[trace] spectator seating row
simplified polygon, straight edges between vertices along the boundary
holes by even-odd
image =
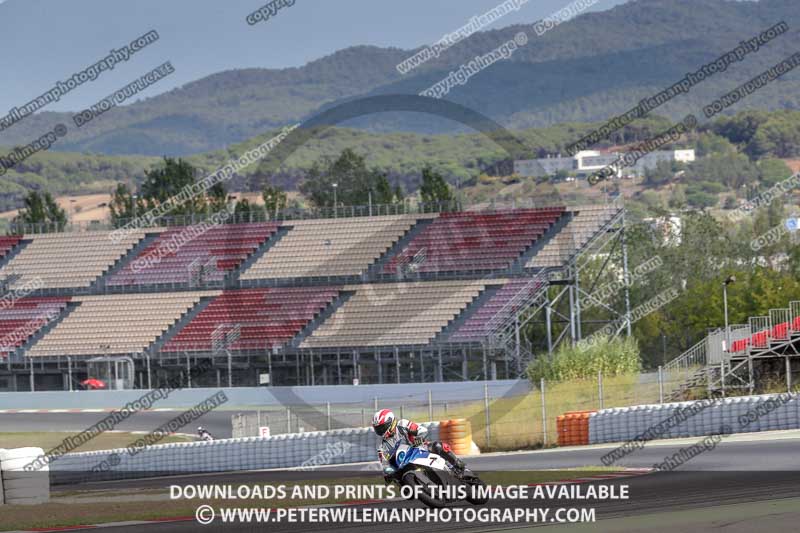
[[[100,276],[109,270],[116,262],[127,254],[145,235],[140,231],[134,231],[118,241],[112,241],[110,232],[100,232],[62,233],[25,235],[23,239],[31,241],[0,270],[0,280],[16,276],[20,276],[10,284],[10,289],[20,288],[27,283],[38,279],[44,289],[63,288],[87,288]]]
[[[62,355],[78,356],[128,354],[143,352],[164,333],[177,323],[180,318],[198,304],[201,298],[219,295],[220,291],[194,291],[186,292],[89,296],[74,297],[72,301],[80,304],[25,353],[31,357]]]
[[[240,276],[240,280],[283,279],[305,277],[358,276],[365,272],[377,259],[394,245],[418,221],[416,216],[391,216],[287,221],[291,230]]]
[[[253,223],[251,224],[231,224],[212,226],[197,225],[188,227],[171,228],[164,231],[121,270],[112,275],[106,283],[110,286],[124,286],[181,283],[190,282],[197,269],[209,264],[210,268],[203,276],[203,281],[221,282],[227,274],[236,268],[278,230],[278,225],[270,223]]]
[[[238,324],[240,328],[240,337],[229,347],[234,350],[255,349],[267,349],[288,343],[329,305],[339,296],[338,288],[279,288],[247,289],[226,291],[216,298],[163,347],[163,351],[209,351],[213,349],[215,331],[223,335]]]
[[[450,281],[446,282],[420,282],[373,284],[346,286],[344,290],[356,292],[337,311],[312,332],[301,344],[301,348],[330,348],[364,346],[370,347],[400,345],[426,345],[466,308],[485,288],[483,281]]]
[[[550,240],[527,262],[526,267],[537,268],[558,267],[565,261],[578,249],[582,247],[606,224],[619,212],[617,208],[605,206],[582,206],[584,207],[569,208],[573,216],[563,229]]]
[[[398,269],[409,268],[419,273],[464,271],[488,271],[507,268],[551,228],[564,213],[564,207],[536,209],[522,209],[493,212],[473,212],[443,213],[424,229],[394,257],[384,267],[384,273],[395,273]]]
[[[22,240],[22,236],[16,235],[10,236],[0,236],[0,259],[4,258],[7,254],[13,250]]]
[[[9,299],[0,301],[0,358],[4,358],[11,352],[22,345],[51,321],[57,318],[64,310],[71,299],[67,297],[26,297],[13,300]]]
[[[487,327],[493,318],[522,290],[529,290],[530,278],[510,280],[486,301],[447,338],[448,342],[459,343],[481,342],[489,333]]]
[[[753,333],[748,337],[731,342],[731,347],[730,352],[735,353],[747,351],[748,348],[763,349],[767,348],[771,341],[776,341],[787,340],[792,333],[800,332],[800,317],[796,317],[792,320],[774,325],[770,328]]]

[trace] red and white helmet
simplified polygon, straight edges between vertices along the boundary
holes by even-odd
[[[372,421],[372,427],[377,435],[384,438],[388,437],[393,434],[397,424],[397,420],[393,412],[388,409],[382,409],[374,414]]]

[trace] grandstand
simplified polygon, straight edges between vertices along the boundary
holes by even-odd
[[[788,389],[792,389],[792,357],[797,357],[800,343],[800,301],[790,301],[787,307],[770,309],[768,315],[749,317],[747,324],[730,325],[727,330],[723,328],[714,329],[705,338],[678,357],[669,362],[664,369],[678,385],[670,392],[670,397],[676,400],[684,398],[693,388],[701,387],[711,392],[721,393],[725,390],[742,389],[752,394],[757,384],[756,374],[762,366],[784,368],[782,373],[786,376]]]
[[[532,356],[529,346],[522,345],[518,331],[533,319],[547,323],[547,349],[581,335],[580,300],[586,294],[578,281],[582,258],[601,251],[622,234],[623,209],[618,205],[605,206],[517,208],[505,206],[473,211],[289,220],[194,227],[155,227],[136,231],[118,243],[105,231],[10,236],[0,241],[0,280],[12,294],[27,282],[41,280],[41,288],[0,312],[0,334],[16,331],[51,307],[50,319],[8,343],[0,378],[7,377],[9,390],[25,389],[29,379],[44,388],[73,383],[88,376],[93,361],[132,360],[135,375],[128,385],[159,382],[204,358],[212,359],[218,384],[254,385],[266,373],[271,384],[302,384],[469,379],[479,376],[491,378],[517,375]]]

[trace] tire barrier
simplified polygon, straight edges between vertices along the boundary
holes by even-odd
[[[377,461],[378,438],[370,427],[278,435],[264,438],[258,437],[152,445],[131,454],[128,449],[122,449],[66,454],[50,463],[50,475],[54,484],[125,479],[170,475],[287,468],[311,468],[315,466]],[[439,440],[439,422],[420,424],[427,427],[432,440]]]
[[[775,395],[746,396],[712,400],[702,400],[663,404],[645,405],[601,410],[589,416],[589,444],[604,443],[707,436],[719,433],[723,425],[735,433],[796,429],[800,428],[800,395],[784,393]]]
[[[469,421],[465,419],[455,419],[449,420],[441,421],[439,427],[439,440],[445,443],[449,444],[455,454],[461,456],[470,455],[473,451],[473,446],[471,425]]]
[[[559,446],[580,445],[590,444],[590,415],[597,411],[571,411],[557,417],[556,422],[556,426]]]
[[[45,453],[43,448],[29,447],[17,449],[0,449],[0,505],[32,505],[47,502],[50,498],[50,473],[47,465],[35,471],[30,471],[24,467]]]

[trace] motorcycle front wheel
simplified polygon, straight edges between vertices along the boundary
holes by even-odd
[[[414,491],[416,486],[422,487],[418,494],[419,500],[429,507],[434,508],[440,508],[445,506],[446,502],[433,497],[430,488],[431,484],[429,480],[425,480],[418,478],[414,472],[409,472],[402,477],[402,484],[410,486]]]

